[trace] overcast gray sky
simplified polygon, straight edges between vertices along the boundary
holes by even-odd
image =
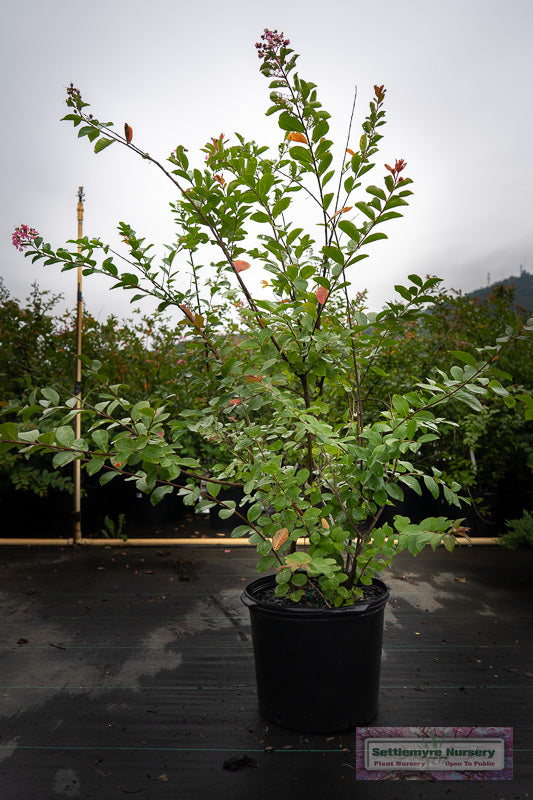
[[[389,240],[375,244],[372,257],[360,263],[355,279],[359,288],[368,288],[371,306],[376,308],[393,295],[392,286],[412,272],[438,274],[448,286],[467,291],[511,274],[518,274],[520,263],[533,272],[532,186],[533,182],[533,2],[529,0],[328,0],[245,2],[234,0],[94,0],[85,4],[64,0],[12,0],[3,4],[1,41],[3,120],[2,131],[1,272],[11,293],[23,299],[36,278],[42,288],[63,292],[69,305],[74,305],[75,275],[32,264],[11,245],[12,230],[22,222],[33,226],[55,247],[76,236],[76,188],[83,184],[86,194],[84,233],[113,241],[118,220],[125,220],[154,243],[172,240],[172,219],[167,205],[174,195],[157,171],[117,145],[95,156],[87,139],[78,140],[72,124],[59,121],[65,112],[65,88],[72,80],[99,118],[132,125],[137,145],[164,159],[179,142],[195,152],[212,136],[237,131],[271,145],[280,137],[274,117],[264,117],[269,95],[254,46],[265,26],[284,31],[300,56],[299,73],[317,84],[323,105],[335,117],[333,130],[343,142],[355,84],[358,88],[357,123],[365,116],[374,83],[386,85],[388,121],[379,164],[401,157],[408,161],[407,175],[415,180],[415,196],[405,218],[388,227]],[[88,310],[102,318],[113,312],[123,316],[129,313],[128,301],[97,278],[84,281],[84,295]]]

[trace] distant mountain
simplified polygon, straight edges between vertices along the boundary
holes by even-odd
[[[514,287],[514,304],[520,306],[528,311],[533,313],[533,275],[523,270],[520,276],[512,276],[504,280],[495,283],[487,287],[478,289],[468,293],[467,296],[472,297],[485,298],[498,286]]]

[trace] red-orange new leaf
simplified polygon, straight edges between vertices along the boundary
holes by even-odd
[[[287,140],[302,143],[307,144],[307,140],[304,134],[297,132],[290,132],[287,136]]]
[[[194,324],[194,316],[190,309],[186,306],[184,305],[180,305],[179,307],[192,323]]]
[[[250,264],[248,262],[241,260],[237,260],[233,262],[233,264],[234,268],[237,273],[241,272],[250,268]]]
[[[288,528],[281,528],[274,533],[272,539],[272,544],[274,551],[277,551],[287,540],[289,536]]]
[[[348,211],[352,210],[352,206],[348,207],[345,207],[335,212],[328,220],[328,222],[335,218],[337,215],[348,212]]]
[[[319,287],[315,294],[318,302],[322,305],[326,302],[329,292],[327,288],[320,286],[322,287]]]

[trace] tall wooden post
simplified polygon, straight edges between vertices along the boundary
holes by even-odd
[[[76,409],[81,410],[82,368],[80,357],[82,352],[82,269],[80,264],[77,270],[77,303],[76,326],[76,367],[74,392],[77,399]],[[74,463],[74,496],[73,519],[73,536],[74,544],[80,543],[82,534],[81,523],[81,462],[77,459]],[[78,194],[77,214],[78,226],[77,236],[80,240],[83,235],[83,223],[84,201],[83,187],[79,187]],[[75,439],[81,438],[81,414],[75,416],[74,423]],[[81,253],[81,246],[78,244],[78,253]]]

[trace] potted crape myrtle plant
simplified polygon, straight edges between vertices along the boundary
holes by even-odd
[[[204,347],[211,390],[203,405],[170,415],[164,404],[128,400],[128,386],[109,384],[101,363],[85,364],[102,388],[85,397],[79,413],[75,399],[54,386],[35,393],[31,405],[7,409],[19,415],[0,426],[1,448],[54,452],[58,466],[80,458],[88,474],[102,473],[102,482],[123,473],[156,502],[177,486],[186,503],[199,509],[217,508],[221,518],[234,518],[233,537],[246,537],[257,549],[257,570],[264,575],[247,586],[242,598],[251,613],[260,709],[270,721],[302,731],[336,731],[368,722],[377,712],[383,614],[389,591],[379,576],[398,552],[408,549],[414,556],[426,546],[453,548],[462,522],[434,516],[416,524],[397,514],[392,525],[379,523],[384,508],[402,498],[405,487],[420,493],[422,487],[458,506],[460,485],[445,482],[440,472],[420,458],[423,448],[446,427],[445,404],[453,398],[479,410],[484,396],[495,394],[514,404],[496,368],[497,352],[524,329],[508,329],[493,345],[470,352],[454,352],[457,363],[449,371],[414,377],[408,391],[379,393],[379,380],[387,375],[377,362],[409,324],[423,316],[438,278],[409,277],[409,286],[396,286],[398,297],[377,314],[364,311],[358,267],[376,240],[385,239],[384,226],[401,216],[412,193],[404,159],[393,160],[372,183],[385,113],[385,88],[377,85],[359,136],[349,131],[340,151],[333,148],[328,114],[319,101],[315,84],[298,76],[296,54],[283,34],[266,29],[256,47],[271,92],[267,117],[275,117],[282,136],[275,152],[237,134],[208,139],[196,163],[183,145],[176,146],[166,162],[158,161],[137,141],[128,122],[122,132],[94,117],[72,83],[67,92],[68,120],[101,151],[117,142],[156,166],[175,188],[176,237],[159,263],[144,238],[121,221],[119,230],[128,252],[120,254],[99,239],[84,238],[56,251],[29,227],[17,229],[17,244],[34,260],[111,277],[114,286],[131,292],[133,302],[148,296],[158,299],[160,313],[177,308],[189,338],[196,338]],[[180,440],[188,428],[227,454],[224,462],[210,463],[181,455]],[[222,488],[242,488],[243,501],[222,499]],[[85,434],[76,440],[71,422],[81,412]],[[20,420],[33,428],[20,433]]]

